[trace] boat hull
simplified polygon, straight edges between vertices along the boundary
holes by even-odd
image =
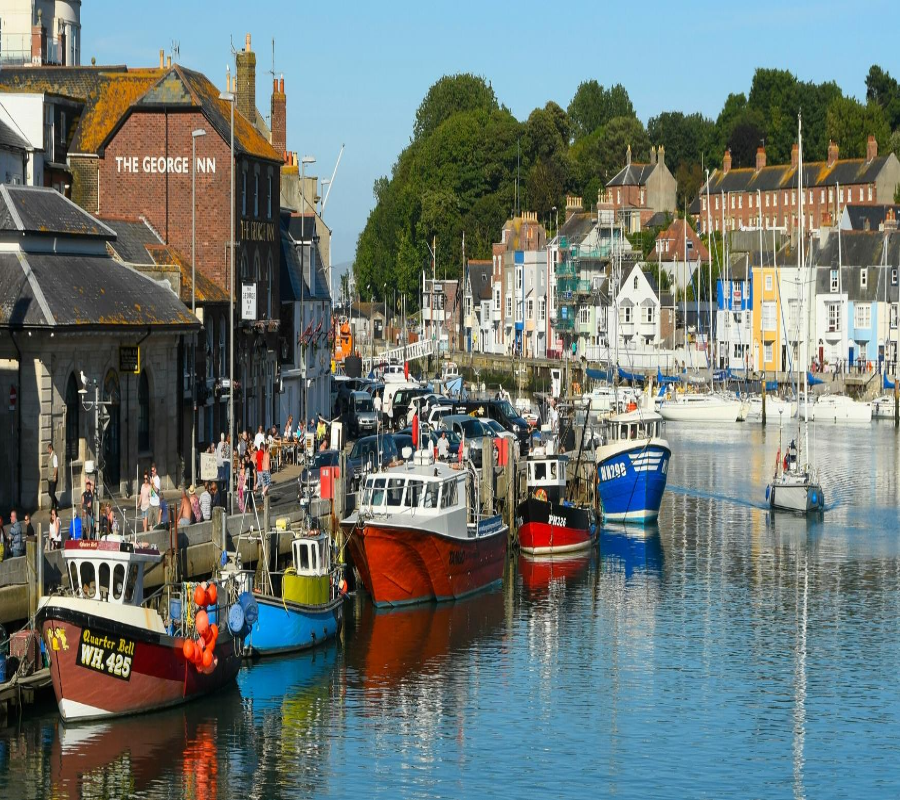
[[[377,606],[395,606],[424,602],[457,599],[482,590],[502,580],[507,550],[508,528],[497,515],[481,521],[481,535],[467,539],[448,536],[420,529],[413,529],[374,520],[368,520],[353,527],[348,538],[348,545],[354,564],[367,591]]]
[[[219,662],[212,673],[204,674],[185,659],[182,650],[183,639],[70,608],[56,605],[51,600],[40,610],[39,625],[50,657],[50,672],[60,714],[65,722],[85,721],[149,712],[181,704],[219,689],[233,682],[241,664],[240,651],[226,626],[222,626],[215,652]]]
[[[819,485],[805,482],[791,483],[782,483],[778,481],[768,486],[768,498],[771,509],[803,513],[823,511],[825,503],[824,493]]]
[[[817,402],[811,405],[809,412],[809,420],[815,422],[822,422],[838,424],[863,424],[871,422],[873,414],[872,407],[869,403],[858,403],[850,401],[845,403],[827,403]],[[801,417],[806,420],[806,408],[801,406]]]
[[[746,413],[745,406],[740,401],[702,402],[686,402],[677,400],[660,403],[657,408],[658,413],[667,421],[708,423],[713,422],[730,422],[741,421]]]
[[[303,605],[267,595],[253,594],[259,609],[259,616],[245,642],[245,653],[262,657],[308,649],[334,638],[342,627],[343,599],[339,597],[324,605]]]
[[[597,452],[598,474],[598,489],[605,521],[649,522],[657,518],[664,493],[667,479],[667,470],[671,452],[665,440],[660,439],[644,440],[617,443],[600,448]]]
[[[587,508],[539,500],[530,496],[517,507],[517,524],[519,545],[522,552],[535,555],[548,555],[573,552],[590,548],[595,541],[595,528],[592,529],[591,516]]]

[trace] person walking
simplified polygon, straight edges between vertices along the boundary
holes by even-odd
[[[56,493],[59,469],[58,457],[54,451],[52,443],[48,443],[48,493],[51,505],[50,509],[58,511],[59,505]]]
[[[224,432],[220,434],[220,441],[216,447],[215,452],[215,459],[217,470],[217,480],[220,490],[223,488],[225,480],[225,465],[227,458],[227,446],[225,442],[225,436]]]
[[[270,460],[270,451],[268,446],[264,445],[262,449],[262,456],[260,464],[260,472],[261,496],[264,497],[268,494],[271,483]]]
[[[53,550],[58,550],[62,547],[61,529],[61,525],[57,510],[51,507],[50,514],[50,519],[48,531],[48,549]]]
[[[142,521],[143,531],[147,533],[149,524],[149,515],[151,492],[150,475],[145,472],[143,477],[143,481],[139,495],[139,507]]]
[[[149,525],[152,530],[160,523],[161,487],[161,480],[158,474],[156,465],[151,463],[150,480],[151,489],[150,498]]]

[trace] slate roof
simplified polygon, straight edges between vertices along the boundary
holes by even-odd
[[[655,262],[661,257],[664,263],[671,260],[684,261],[686,249],[689,256],[687,260],[692,261],[699,259],[704,262],[709,262],[709,252],[703,241],[689,224],[685,233],[685,219],[675,219],[667,229],[658,234],[657,241],[668,240],[672,243],[668,251],[657,253],[655,246],[647,256],[647,260]],[[687,243],[690,247],[685,247],[685,234],[686,232]]]
[[[471,288],[473,298],[480,300],[489,300],[492,296],[492,288],[491,283],[493,272],[493,265],[491,261],[484,261],[470,260],[468,265]]]
[[[163,240],[158,235],[143,218],[129,219],[121,219],[109,218],[101,216],[101,220],[116,233],[116,241],[108,243],[108,248],[114,256],[124,263],[143,266],[152,266],[156,263],[147,249],[147,245],[154,245],[163,244]]]
[[[847,204],[845,208],[845,213],[850,224],[850,228],[855,231],[878,231],[880,226],[884,223],[886,215],[889,209],[893,211],[895,218],[900,218],[900,205],[891,204],[871,205],[865,205]]]
[[[658,165],[654,164],[631,163],[627,165],[621,170],[607,183],[607,187],[620,186],[645,186],[650,176]]]
[[[14,233],[52,237],[59,236],[68,236],[103,239],[115,238],[115,232],[60,193],[50,187],[33,187],[5,184],[0,186],[0,233]]]
[[[184,304],[190,305],[192,298],[192,269],[190,260],[185,257],[173,246],[165,244],[150,244],[144,245],[157,268],[177,268],[180,272],[180,292],[179,297]],[[230,300],[227,288],[223,288],[208,278],[202,272],[196,271],[196,278],[197,284],[195,294],[196,303],[226,303]]]
[[[892,283],[890,272],[900,264],[900,232],[860,231],[842,231],[840,243],[841,287],[853,302],[896,302],[898,298],[898,286]],[[816,290],[818,294],[830,294],[830,272],[839,265],[838,252],[838,236],[836,231],[830,233],[824,241],[820,238],[813,238],[810,262],[816,269]],[[861,284],[860,273],[863,268],[867,268],[867,280],[865,288]]]
[[[199,327],[199,323],[169,288],[117,262],[106,255],[70,255],[54,253],[16,253],[0,252],[0,326],[11,328],[71,328],[126,327],[141,328],[171,326],[181,329]]]
[[[32,150],[30,143],[18,132],[1,120],[0,121],[0,147],[8,149],[12,149],[26,151]]]
[[[595,226],[596,221],[593,215],[589,212],[578,212],[567,218],[560,228],[559,235],[567,237],[568,245],[579,244],[588,236]]]

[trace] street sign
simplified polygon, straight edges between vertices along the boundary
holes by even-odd
[[[119,371],[125,373],[140,374],[140,350],[138,345],[133,346],[120,346],[119,351]]]
[[[255,321],[257,317],[257,303],[256,284],[242,284],[241,311],[241,319]]]

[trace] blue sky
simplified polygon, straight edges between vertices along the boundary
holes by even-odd
[[[408,143],[416,109],[431,84],[444,74],[467,71],[489,78],[498,97],[520,120],[551,98],[565,108],[582,79],[594,78],[604,85],[623,82],[642,121],[664,110],[700,111],[715,118],[729,92],[747,92],[756,66],[788,68],[804,80],[836,80],[845,93],[865,97],[864,77],[873,62],[897,74],[895,28],[893,7],[877,0],[862,4],[799,0],[790,3],[759,0],[753,4],[691,3],[591,3],[409,2],[374,3],[214,2],[156,0],[152,4],[89,0],[82,5],[82,62],[156,66],[160,47],[169,51],[173,40],[180,42],[180,63],[203,72],[224,88],[226,65],[232,61],[230,43],[240,50],[249,31],[257,57],[257,104],[262,114],[269,114],[273,36],[276,74],[284,74],[288,101],[288,149],[316,156],[319,178],[331,176],[342,142],[346,147],[324,217],[334,231],[333,263],[349,262],[373,204],[372,181],[389,172],[400,150]]]

